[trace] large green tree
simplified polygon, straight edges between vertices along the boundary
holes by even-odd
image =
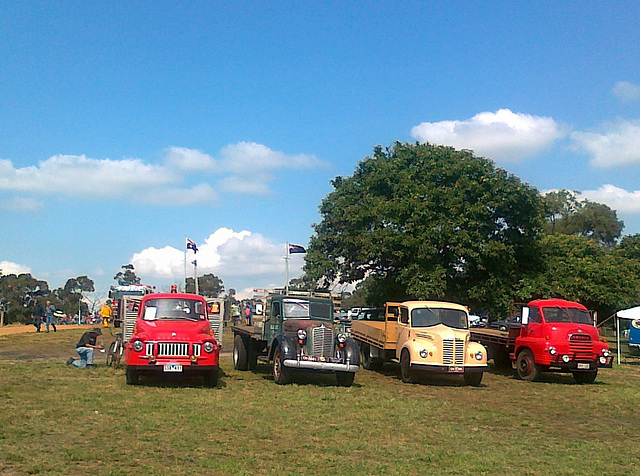
[[[352,176],[333,179],[334,190],[321,202],[320,211],[322,219],[316,226],[306,255],[305,272],[309,279],[325,281],[357,282],[367,278],[368,301],[373,304],[392,299],[421,298],[451,299],[499,311],[508,309],[513,294],[523,276],[538,269],[536,241],[543,225],[544,207],[539,193],[487,159],[475,156],[472,152],[434,145],[397,143],[389,149],[375,148],[373,155],[362,160]]]
[[[544,198],[545,202],[547,218],[547,231],[552,234],[567,234],[581,236],[592,240],[602,246],[613,247],[621,235],[624,224],[617,216],[617,212],[607,205],[587,200],[581,200],[577,198],[577,193],[564,189],[546,194]]]
[[[122,266],[120,271],[114,276],[114,280],[116,280],[119,285],[125,285],[140,284],[141,280],[136,274],[135,271],[134,266],[130,264]]]
[[[200,295],[208,297],[216,298],[220,296],[225,290],[223,282],[218,276],[211,274],[206,274],[198,278],[198,290]],[[186,281],[185,291],[189,293],[195,293],[195,279],[189,276]]]
[[[78,276],[80,277],[68,279],[64,287],[57,289],[53,292],[58,301],[53,303],[57,308],[69,314],[73,314],[77,312],[80,307],[83,314],[88,314],[90,311],[87,303],[83,302],[83,293],[90,293],[95,292],[94,281],[86,276]]]
[[[46,281],[38,280],[28,273],[18,275],[12,274],[0,276],[0,300],[6,312],[6,322],[21,322],[26,323],[31,321],[32,311],[37,299],[42,303],[49,294],[49,286]]]

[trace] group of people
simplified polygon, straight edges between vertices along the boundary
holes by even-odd
[[[46,326],[46,333],[50,332],[50,326],[54,332],[57,332],[56,322],[56,318],[54,314],[56,310],[55,306],[49,301],[46,301],[46,305],[44,307],[37,301],[33,312],[33,324],[36,328],[36,332],[41,332],[42,323],[44,322]]]

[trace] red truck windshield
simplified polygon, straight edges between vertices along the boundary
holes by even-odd
[[[177,320],[181,319],[188,320],[205,320],[205,314],[203,302],[197,300],[177,299],[171,299],[151,299],[146,302],[143,317],[144,320],[150,321],[163,319],[164,320]]]
[[[546,321],[549,322],[562,323],[560,322],[572,323],[593,324],[592,319],[588,312],[582,309],[574,308],[550,307],[543,307],[543,315]]]

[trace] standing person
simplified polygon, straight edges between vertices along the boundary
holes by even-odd
[[[233,304],[231,307],[231,311],[232,321],[234,326],[237,326],[240,319],[240,310],[237,304]]]
[[[50,324],[52,327],[54,332],[58,332],[57,331],[54,314],[56,310],[55,306],[49,301],[46,301],[45,314],[46,332],[49,333]]]
[[[72,357],[67,361],[67,365],[74,365],[75,367],[82,368],[94,366],[94,349],[104,349],[104,347],[95,343],[98,336],[102,335],[102,331],[98,326],[90,331],[85,332],[81,337],[76,347],[76,350],[80,357],[80,359],[76,359]]]
[[[36,299],[36,303],[33,312],[33,324],[36,328],[36,332],[41,332],[41,327],[44,316],[45,316],[45,312],[43,306]]]
[[[245,311],[246,325],[251,326],[252,324],[252,310],[250,304],[247,304],[245,308]]]

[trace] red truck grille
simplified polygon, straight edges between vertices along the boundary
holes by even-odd
[[[592,360],[593,358],[592,341],[590,335],[580,334],[573,334],[569,336],[569,341],[570,351],[574,354],[574,358],[577,360],[584,359],[588,360]]]
[[[464,365],[464,340],[460,339],[443,339],[443,364],[448,365]]]
[[[146,345],[146,349],[147,355],[154,355],[154,350],[156,356],[171,357],[189,357],[189,343],[165,343],[161,342],[157,343],[149,342]]]

